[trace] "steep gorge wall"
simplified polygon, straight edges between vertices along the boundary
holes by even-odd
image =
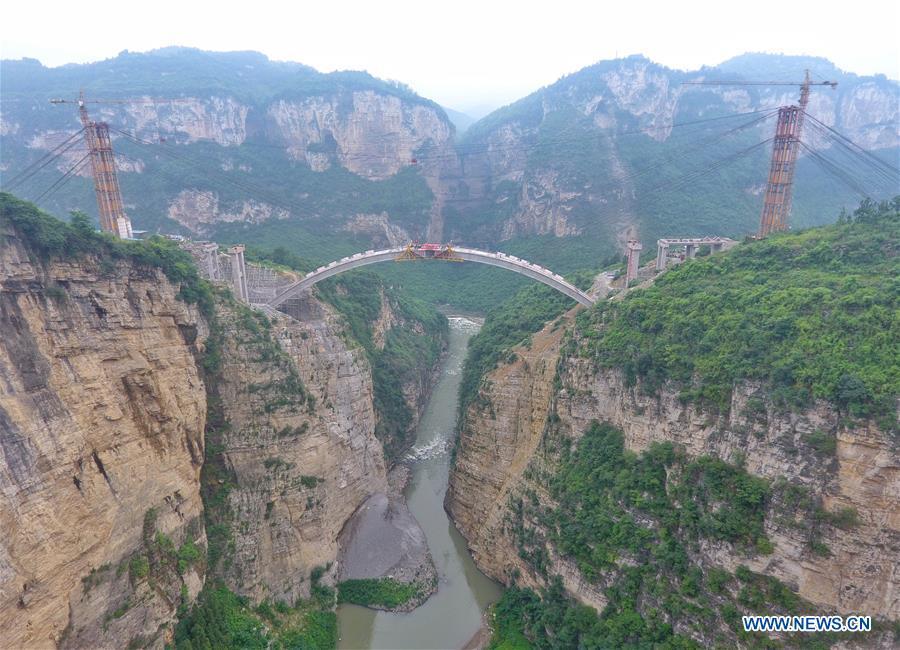
[[[315,171],[323,171],[334,163],[366,178],[383,179],[409,166],[418,151],[425,147],[434,147],[433,155],[452,141],[453,128],[444,115],[429,105],[409,103],[398,97],[384,95],[371,91],[357,91],[328,96],[318,96],[299,101],[280,100],[267,107],[267,116],[271,121],[273,138],[282,142],[291,157],[306,161]]]
[[[430,218],[435,239],[441,237],[444,185],[439,179],[455,166],[454,127],[440,108],[420,98],[367,89],[355,89],[325,84],[313,95],[256,101],[236,97],[223,90],[207,95],[194,91],[174,102],[151,103],[150,98],[114,106],[97,106],[92,110],[93,118],[105,120],[144,142],[136,147],[116,131],[117,164],[125,185],[129,174],[161,175],[162,191],[154,200],[132,195],[127,207],[140,218],[143,212],[164,215],[193,233],[210,233],[217,225],[238,222],[252,224],[288,218],[315,220],[331,209],[329,193],[349,180],[347,171],[369,181],[383,181],[409,169],[419,173],[433,196]],[[3,115],[2,135],[12,161],[57,148],[75,132],[75,113],[13,112]],[[301,192],[255,191],[249,186],[265,188],[288,167],[299,165],[315,172],[334,171],[326,181],[313,180],[312,200]],[[358,210],[342,208],[338,218],[355,232],[354,220],[377,217],[363,209],[371,201],[363,199]],[[84,146],[77,141],[54,165],[62,174],[84,155]],[[390,232],[401,232],[404,243],[410,238],[401,225],[407,214],[391,214]],[[176,179],[185,173],[186,166],[195,169],[206,168],[202,176],[180,182]],[[230,177],[237,183],[249,182],[240,193],[234,194]],[[215,145],[198,154],[194,144]],[[160,160],[151,147],[160,147],[166,155]],[[291,182],[303,184],[303,174],[293,177]],[[427,152],[428,160],[416,161]],[[90,203],[82,208],[92,211]]]
[[[222,492],[226,510],[212,515],[224,519],[230,529],[222,570],[231,589],[256,601],[268,598],[292,603],[299,597],[309,597],[311,570],[333,563],[337,556],[337,537],[347,519],[370,494],[386,490],[385,462],[381,444],[376,438],[371,371],[361,349],[349,349],[342,336],[343,323],[328,306],[309,298],[293,303],[295,318],[273,312],[270,326],[253,313],[236,305],[222,307],[218,315],[223,328],[223,361],[215,386],[217,403],[222,415],[221,430],[214,435],[221,449],[215,462],[224,470],[209,489]]]
[[[669,69],[640,56],[602,62],[583,68],[480,120],[462,136],[459,149],[468,199],[451,204],[462,212],[461,227],[449,231],[454,238],[502,240],[544,235],[563,237],[576,235],[627,240],[630,228],[642,228],[644,238],[665,236],[668,229],[701,233],[706,230],[732,235],[749,229],[741,213],[758,211],[758,181],[753,180],[768,162],[762,156],[733,179],[721,175],[713,188],[692,182],[690,195],[679,196],[675,185],[657,195],[662,177],[680,178],[696,170],[677,161],[709,134],[675,127],[716,116],[758,114],[798,102],[797,90],[787,87],[725,85],[693,86],[682,82],[755,78],[740,59],[763,58],[760,69],[780,64],[802,76],[805,66],[823,78],[840,80],[836,89],[813,89],[809,107],[810,114],[869,150],[894,150],[900,145],[898,85],[882,77],[860,77],[842,72],[823,59],[748,54],[721,65],[690,72]],[[827,186],[814,192],[815,177],[807,171],[808,157],[801,154],[794,218],[808,220],[815,216],[814,203],[824,199],[828,215],[847,201]],[[771,120],[728,139],[706,140],[705,149],[718,160],[771,135]],[[808,125],[804,139],[832,157],[835,145],[818,135]],[[724,192],[731,197],[731,205],[718,204],[718,195]],[[717,204],[711,214],[705,214],[707,200]],[[743,201],[746,205],[736,212],[733,204]],[[677,210],[669,216],[669,204]],[[729,127],[742,124],[737,118]]]
[[[206,390],[194,357],[205,336],[206,326],[196,310],[176,298],[177,289],[159,271],[121,262],[104,269],[95,260],[42,264],[33,262],[16,233],[7,230],[0,248],[0,433],[2,499],[0,503],[0,622],[5,644],[46,648],[55,644],[102,647],[127,644],[133,637],[152,637],[174,618],[182,583],[192,599],[202,585],[202,572],[192,568],[180,577],[161,573],[154,589],[145,578],[129,575],[129,561],[143,551],[145,513],[155,508],[155,529],[180,544],[188,540],[205,546],[199,478],[203,457]]]
[[[554,471],[556,461],[545,445],[549,425],[577,441],[593,420],[611,423],[623,431],[627,449],[640,452],[654,442],[671,441],[684,448],[690,457],[711,455],[742,464],[749,473],[805,490],[827,513],[853,508],[859,521],[843,527],[822,521],[816,531],[828,553],[813,552],[803,512],[779,510],[777,489],[765,519],[765,531],[775,548],[768,554],[746,554],[724,542],[704,542],[697,561],[733,571],[740,563],[759,573],[777,577],[814,605],[842,613],[864,612],[894,620],[900,615],[900,581],[894,561],[900,548],[900,521],[897,516],[900,499],[900,460],[890,436],[870,424],[847,426],[832,406],[821,402],[800,413],[781,413],[759,387],[747,384],[736,387],[728,416],[715,417],[679,400],[677,393],[665,389],[657,396],[644,395],[639,386],[628,387],[620,372],[596,368],[590,361],[569,355],[565,331],[549,326],[534,336],[530,348],[516,347],[514,361],[490,372],[468,412],[460,440],[447,505],[483,571],[507,583],[516,574],[525,586],[544,586],[547,580],[522,558],[509,526],[511,502],[530,492],[542,502],[553,504],[541,476]],[[568,592],[601,611],[606,602],[601,583],[587,579],[573,562],[550,548],[550,574],[560,575]],[[822,435],[835,437],[834,451],[816,446]],[[540,521],[529,520],[525,526],[543,533]]]
[[[15,231],[4,225],[0,247],[0,488],[0,526],[6,532],[0,545],[0,618],[6,643],[36,647],[124,647],[132,643],[161,648],[180,612],[190,605],[209,578],[222,578],[231,589],[257,603],[266,598],[289,602],[309,595],[312,569],[335,564],[343,524],[369,495],[386,491],[386,462],[376,429],[372,370],[364,350],[351,341],[344,318],[330,306],[310,296],[293,304],[293,317],[274,311],[265,316],[237,304],[227,294],[215,294],[216,317],[212,322],[178,298],[179,290],[158,268],[142,266],[126,257],[39,261]],[[383,323],[387,328],[405,325],[387,313]]]

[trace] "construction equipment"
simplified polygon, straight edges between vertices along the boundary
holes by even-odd
[[[457,256],[452,243],[420,243],[416,240],[407,244],[405,248],[395,257],[395,261],[415,261],[427,259],[436,259],[454,262],[460,262],[464,260]]]
[[[834,89],[838,82],[828,81],[813,82],[810,78],[809,70],[806,70],[804,81],[798,82],[772,81],[763,82],[747,81],[703,81],[683,82],[683,85],[765,85],[769,86],[782,85],[799,86],[801,90],[799,104],[779,108],[769,173],[758,233],[758,237],[764,237],[771,232],[786,230],[791,209],[793,181],[797,156],[800,144],[800,137],[811,86],[828,86]]]
[[[100,99],[86,100],[82,90],[77,99],[50,99],[51,104],[77,104],[90,159],[91,167],[98,207],[101,229],[124,239],[134,238],[130,219],[125,213],[116,171],[115,159],[111,141],[109,125],[105,122],[95,122],[90,118],[85,104],[124,104],[168,102],[185,100],[166,100],[142,98],[138,99]]]

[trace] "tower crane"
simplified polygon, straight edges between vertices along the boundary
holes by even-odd
[[[132,99],[100,99],[86,100],[82,90],[77,99],[50,99],[51,104],[77,104],[90,159],[101,229],[122,238],[134,238],[130,219],[125,212],[118,181],[108,122],[90,120],[86,104],[123,104],[169,102],[186,100]]]
[[[787,85],[800,87],[799,105],[784,106],[779,108],[769,173],[758,233],[758,237],[764,237],[771,232],[786,230],[792,202],[792,193],[794,174],[804,116],[808,103],[811,86],[828,86],[835,90],[838,82],[830,81],[811,81],[809,70],[806,71],[804,80],[799,82],[779,81],[684,81],[682,85],[761,85],[770,86]]]

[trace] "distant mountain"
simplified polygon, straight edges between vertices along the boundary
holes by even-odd
[[[749,53],[695,72],[672,71],[641,56],[602,62],[583,69],[479,120],[464,133],[458,146],[467,192],[445,209],[445,223],[455,225],[455,235],[487,240],[516,240],[537,236],[556,237],[545,245],[559,250],[559,257],[590,240],[595,248],[635,235],[651,240],[662,235],[739,235],[756,230],[771,146],[759,145],[743,156],[735,155],[771,137],[775,118],[752,125],[753,121],[779,106],[798,103],[799,88],[788,86],[683,86],[681,82],[698,80],[799,81],[808,67],[814,78],[838,81],[837,89],[814,88],[808,112],[896,165],[900,135],[900,85],[881,76],[861,77],[841,71],[825,59]],[[833,218],[842,205],[854,206],[860,198],[803,156],[798,167],[792,223],[796,226],[809,225]],[[828,156],[837,156],[835,164],[867,182],[871,172],[817,136],[808,125],[805,140]],[[897,191],[874,182],[865,186],[880,198]],[[703,172],[722,159],[728,162],[712,173]]]
[[[238,238],[243,227],[267,223],[292,235],[323,255],[402,239],[429,230],[438,183],[434,165],[415,160],[425,154],[451,153],[455,129],[442,108],[400,84],[383,81],[363,72],[346,71],[324,74],[297,63],[274,62],[255,52],[212,53],[188,48],[168,48],[140,54],[127,52],[98,63],[47,68],[34,60],[2,61],[1,171],[4,187],[22,170],[67,139],[80,127],[75,105],[50,105],[53,97],[74,99],[82,88],[88,100],[102,98],[123,102],[87,104],[92,118],[111,123],[124,198],[136,228],[214,235],[229,227]],[[86,167],[78,176],[40,204],[59,215],[75,208],[95,214],[93,194]],[[86,154],[79,139],[57,164],[49,165],[24,184],[8,188],[34,200]]]
[[[449,118],[456,128],[458,134],[463,134],[477,119],[465,113],[445,107],[443,108]]]
[[[303,64],[272,61],[257,52],[212,53],[189,48],[166,48],[145,53],[125,52],[99,63],[48,68],[31,59],[1,62],[0,179],[4,187],[33,201],[84,158],[78,138],[57,162],[43,167],[26,182],[12,186],[18,174],[64,142],[80,128],[75,105],[50,105],[53,97],[75,98],[81,88],[87,97],[126,102],[88,104],[92,117],[111,123],[125,202],[137,229],[185,233],[270,246],[286,245],[317,262],[357,250],[429,237],[509,250],[566,271],[594,265],[617,250],[624,238],[635,235],[648,242],[662,235],[716,234],[738,236],[755,230],[766,177],[773,120],[753,122],[798,97],[792,86],[682,86],[689,80],[799,80],[808,66],[815,78],[837,80],[837,90],[817,87],[812,94],[809,113],[896,165],[899,148],[900,86],[882,76],[862,77],[842,72],[825,59],[750,53],[694,72],[672,70],[639,56],[596,63],[468,125],[467,115],[445,109],[401,84],[384,81],[362,72],[321,73]],[[801,227],[831,219],[842,207],[855,205],[859,198],[838,178],[851,172],[878,197],[877,178],[808,129],[809,142],[835,161],[838,170],[823,171],[809,155],[798,166],[792,225]],[[41,207],[61,215],[73,208],[96,214],[91,183],[85,166],[40,200]]]

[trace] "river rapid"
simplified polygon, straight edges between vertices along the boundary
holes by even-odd
[[[411,477],[404,491],[410,509],[424,531],[438,575],[438,590],[422,605],[408,614],[377,611],[353,605],[340,605],[337,612],[340,649],[458,649],[463,647],[481,627],[483,610],[501,596],[501,587],[478,570],[467,550],[465,541],[453,525],[443,507],[449,476],[450,451],[454,434],[462,366],[469,339],[478,331],[479,325],[468,318],[449,316],[450,330],[448,350],[437,382],[418,426],[416,443],[405,459],[411,470]]]

